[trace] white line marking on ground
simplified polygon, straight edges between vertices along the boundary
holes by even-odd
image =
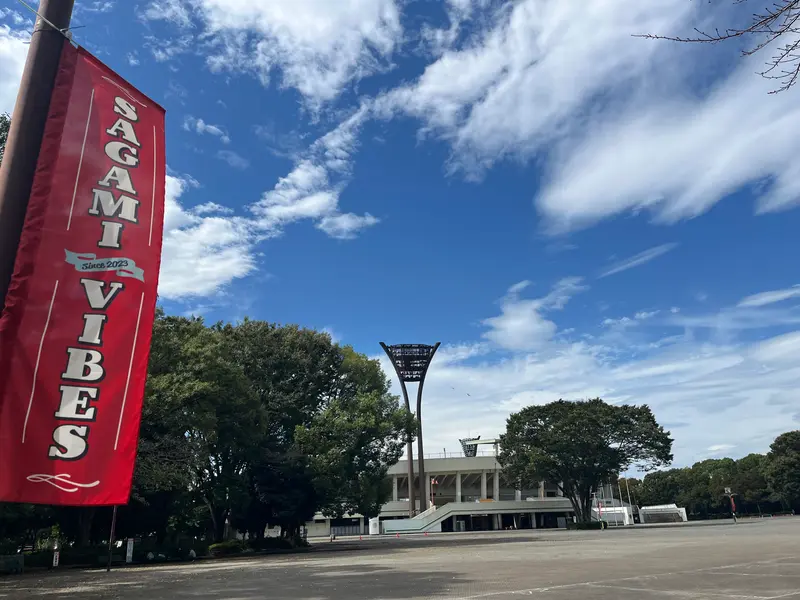
[[[716,569],[738,568],[759,565],[776,563],[781,560],[797,558],[794,556],[786,556],[762,561],[756,561],[696,569],[658,573],[621,578],[583,582],[517,590],[496,591],[460,597],[463,600],[473,600],[495,596],[538,593],[556,590],[602,584],[611,584],[618,582],[642,580],[677,575],[707,572]],[[772,600],[785,596],[776,596],[774,597],[760,597],[764,600]]]
[[[591,584],[587,584],[588,587],[643,592],[682,597],[697,598],[703,596],[718,596],[726,598],[739,598],[749,600],[770,600],[769,597],[761,596],[724,593],[706,591],[664,590],[611,585]]]

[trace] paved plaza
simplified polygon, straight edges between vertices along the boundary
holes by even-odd
[[[506,600],[522,596],[545,600],[599,599],[608,600],[709,599],[800,600],[800,517],[715,526],[617,530],[595,532],[537,531],[460,534],[322,542],[307,554],[181,564],[102,571],[75,570],[0,579],[0,598],[147,599],[200,599],[223,598],[231,600],[272,599],[343,600],[435,598]]]

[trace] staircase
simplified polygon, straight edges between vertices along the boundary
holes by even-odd
[[[453,516],[468,515],[529,513],[536,512],[560,512],[573,511],[568,499],[561,497],[554,498],[539,498],[527,501],[465,502],[452,502],[439,507],[432,507],[412,518],[407,519],[389,520],[382,522],[382,532],[386,534],[440,532],[442,521]]]

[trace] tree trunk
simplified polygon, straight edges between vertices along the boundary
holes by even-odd
[[[91,531],[93,519],[96,511],[96,507],[87,507],[79,509],[78,522],[78,546],[88,546],[91,542]]]

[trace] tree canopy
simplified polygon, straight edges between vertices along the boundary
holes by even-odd
[[[756,514],[800,509],[800,495],[796,494],[800,486],[800,455],[797,451],[800,431],[784,433],[776,439],[768,455],[753,453],[736,460],[730,458],[708,459],[696,463],[689,467],[664,470],[648,473],[642,480],[634,478],[620,479],[621,498],[627,501],[626,483],[631,490],[633,503],[642,506],[675,503],[686,508],[689,517],[703,519],[730,515],[732,508],[726,488],[734,495],[737,513]],[[615,486],[614,495],[620,495]]]
[[[326,333],[250,320],[235,324],[206,325],[202,319],[168,316],[159,311],[155,322],[131,503],[119,509],[118,536],[153,535],[162,542],[179,534],[221,540],[231,527],[259,539],[267,526],[279,526],[285,538],[294,538],[303,524],[319,511],[332,516],[355,512],[374,516],[391,491],[385,485],[387,471],[401,456],[410,417],[389,392],[389,383],[378,362],[334,342]],[[104,509],[58,509],[20,505],[0,505],[0,537],[32,539],[38,529],[57,526],[61,535],[83,544],[107,536],[108,524],[97,517]]]
[[[648,470],[669,464],[672,460],[670,435],[656,421],[648,406],[611,405],[598,398],[593,400],[574,402],[561,400],[541,406],[530,406],[508,417],[506,432],[500,438],[501,453],[498,459],[502,466],[504,478],[518,489],[531,486],[542,480],[556,483],[571,503],[579,521],[584,522],[591,520],[592,495],[600,485],[608,482],[633,465],[643,470]]]

